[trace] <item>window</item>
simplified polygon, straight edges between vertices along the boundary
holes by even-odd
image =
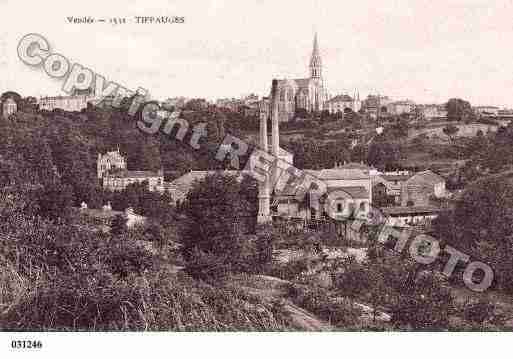
[[[342,212],[342,203],[337,203],[337,212]]]

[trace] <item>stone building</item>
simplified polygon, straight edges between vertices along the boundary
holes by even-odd
[[[336,96],[327,101],[327,109],[331,114],[336,113],[343,112],[347,109],[351,109],[354,113],[360,111],[362,104],[359,97],[359,93],[355,93],[354,98],[346,94]]]
[[[118,147],[117,150],[108,152],[104,155],[98,153],[97,166],[97,174],[99,179],[103,178],[105,174],[107,174],[112,171],[116,169],[121,170],[126,170],[127,166],[125,158],[121,155]]]
[[[81,219],[82,224],[96,231],[100,231],[108,233],[110,231],[113,221],[116,216],[120,216],[126,219],[126,225],[128,229],[132,228],[138,225],[143,225],[146,221],[146,217],[135,213],[131,207],[126,208],[124,211],[116,211],[111,209],[110,202],[101,209],[88,208],[84,202],[78,212]]]
[[[430,225],[442,210],[438,207],[434,206],[411,206],[409,207],[386,207],[381,209],[386,217],[386,225],[394,227],[405,227],[425,225]]]
[[[0,96],[0,116],[6,120],[10,115],[15,113],[20,110],[20,107],[22,100],[21,96],[17,92],[7,91]]]
[[[314,37],[313,49],[309,65],[309,77],[297,79],[287,79],[277,80],[278,118],[280,122],[288,121],[294,116],[296,109],[303,109],[307,111],[321,111],[326,109],[326,103],[328,96],[322,75],[322,63],[317,38],[317,33]]]
[[[126,160],[119,152],[119,147],[117,150],[108,152],[104,155],[98,153],[97,166],[97,174],[102,183],[103,188],[114,191],[120,191],[126,188],[129,184],[136,183],[148,182],[148,189],[151,191],[164,191],[164,178],[162,169],[156,172],[152,171],[139,171],[127,170]]]
[[[413,101],[407,100],[403,100],[405,101],[398,101],[392,102],[386,105],[387,113],[391,115],[393,115],[412,114],[415,110],[415,104]]]
[[[55,109],[59,109],[72,112],[75,111],[80,111],[83,109],[87,108],[87,104],[95,98],[88,95],[74,95],[72,96],[59,96],[43,97],[39,98],[38,103],[41,110],[51,111]]]
[[[5,118],[7,118],[12,114],[16,112],[17,112],[17,105],[13,98],[8,98],[3,102],[2,107],[2,116]]]
[[[401,184],[401,206],[429,206],[434,198],[443,198],[447,196],[445,185],[445,179],[439,175],[429,170],[419,172]]]
[[[152,171],[143,171],[121,170],[117,170],[105,175],[103,178],[103,188],[113,191],[120,191],[125,189],[129,184],[147,182],[149,191],[153,191],[164,192],[164,178],[162,169],[156,172]]]

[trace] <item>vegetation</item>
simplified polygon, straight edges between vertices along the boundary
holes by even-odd
[[[330,328],[349,330],[373,329],[426,330],[477,328],[485,321],[487,329],[500,327],[496,307],[486,300],[456,304],[444,278],[434,274],[435,266],[422,269],[407,259],[382,249],[372,240],[376,233],[371,230],[367,259],[358,261],[347,252],[348,244],[327,236],[318,241],[256,225],[256,184],[251,179],[214,175],[197,182],[179,209],[168,195],[149,192],[145,183],[131,185],[121,192],[104,191],[97,180],[95,164],[97,154],[118,147],[127,156],[129,168],[181,173],[193,169],[222,169],[230,167],[213,159],[217,145],[227,132],[237,134],[256,130],[256,124],[241,115],[206,107],[199,99],[187,103],[184,115],[191,125],[206,121],[208,132],[199,151],[192,151],[182,144],[190,139],[190,133],[180,142],[161,135],[149,138],[139,133],[125,109],[108,110],[91,107],[81,113],[32,111],[18,113],[10,120],[0,122],[0,228],[0,330],[288,330],[305,328],[291,322],[290,307],[297,308]],[[458,153],[470,159],[455,178],[455,185],[469,187],[457,200],[454,210],[441,214],[433,229],[439,238],[478,259],[492,264],[496,274],[494,289],[511,294],[513,195],[510,179],[500,175],[479,179],[511,168],[512,127],[500,129],[497,134],[481,134],[468,140],[456,139],[447,145],[447,154],[458,145]],[[298,168],[330,168],[343,161],[365,161],[380,168],[395,167],[402,158],[409,129],[406,119],[393,119],[382,134],[349,150],[355,132],[365,125],[361,115],[350,112],[332,115],[325,112],[312,115],[311,122],[296,121],[289,128],[310,127],[307,139],[289,141],[285,146],[295,154]],[[123,215],[115,217],[108,231],[92,230],[73,209],[82,202],[97,210],[110,201],[114,210],[122,211],[128,207],[147,218],[147,223],[128,229]],[[466,105],[458,102],[453,116],[465,121]],[[279,283],[287,290],[265,285],[252,286],[262,278]],[[455,328],[450,322],[456,315],[464,324]],[[332,130],[331,142],[319,141]],[[420,137],[416,145],[423,146],[430,142]],[[235,276],[248,276],[243,286]],[[332,248],[340,251],[338,256],[329,255]]]

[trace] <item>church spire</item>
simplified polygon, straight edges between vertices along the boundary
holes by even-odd
[[[311,78],[316,78],[320,79],[322,76],[322,63],[318,45],[317,35],[317,31],[314,36],[313,49],[311,58],[310,63],[310,74]]]

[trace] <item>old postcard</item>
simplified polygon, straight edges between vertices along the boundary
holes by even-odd
[[[90,344],[111,337],[135,348],[138,340],[151,340],[153,348],[185,341],[209,355],[227,348],[247,357],[248,345],[267,350],[262,332],[288,332],[292,339],[286,347],[301,355],[335,355],[341,341],[367,345],[366,332],[401,333],[399,340],[416,332],[462,332],[510,332],[513,328],[513,113],[510,39],[513,34],[512,1],[272,1],[268,0],[154,1],[0,1],[0,330],[8,355],[17,352],[46,352],[69,333],[78,343],[90,334]],[[318,344],[300,350],[305,332],[321,332]],[[184,332],[224,332],[222,337],[194,335]],[[333,354],[308,350],[334,349]],[[379,356],[388,343],[376,348]],[[282,341],[272,345],[286,350]],[[108,347],[108,343],[82,347]]]

